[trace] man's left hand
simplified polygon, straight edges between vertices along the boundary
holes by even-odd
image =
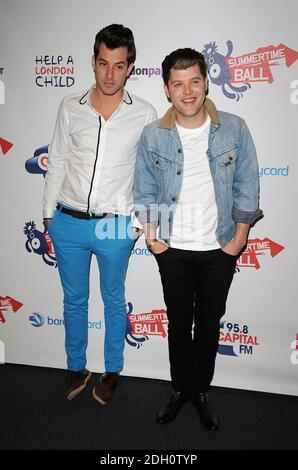
[[[226,253],[233,256],[237,256],[243,248],[245,245],[245,243],[236,241],[237,240],[231,240],[230,242],[220,249]]]

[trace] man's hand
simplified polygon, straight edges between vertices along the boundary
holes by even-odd
[[[52,219],[50,218],[44,218],[43,220],[43,224],[46,231],[48,230],[48,227]]]
[[[163,253],[163,252],[168,250],[170,248],[164,242],[157,240],[147,240],[147,246],[150,251],[154,254],[157,255]]]
[[[233,256],[237,256],[243,248],[245,245],[246,241],[244,242],[237,241],[235,240],[231,240],[230,242],[220,249],[226,253]]]
[[[237,223],[236,228],[236,230],[234,238],[227,244],[221,249],[226,253],[230,255],[237,256],[244,247],[246,245],[250,226],[247,224],[241,223]]]

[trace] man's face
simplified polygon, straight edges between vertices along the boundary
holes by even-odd
[[[126,47],[120,47],[112,50],[108,49],[104,43],[100,43],[99,52],[96,61],[94,55],[92,58],[92,64],[95,75],[96,87],[105,95],[114,95],[124,87],[126,79],[129,75],[133,67],[133,64],[128,65],[127,57],[128,51]]]
[[[207,77],[204,78],[200,70],[198,65],[195,65],[183,70],[171,69],[168,85],[164,86],[167,97],[169,97],[177,113],[177,122],[186,127],[190,124],[200,120],[204,113],[203,105],[205,100],[208,83]]]

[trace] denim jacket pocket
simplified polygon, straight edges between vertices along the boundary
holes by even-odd
[[[165,153],[152,151],[150,154],[150,157],[151,161],[156,169],[163,171],[167,169],[172,162],[172,158],[170,157],[166,154]]]
[[[237,151],[237,147],[235,147],[226,152],[216,156],[215,158],[217,167],[218,167],[218,174],[222,182],[227,183],[232,183],[233,181],[238,154]]]

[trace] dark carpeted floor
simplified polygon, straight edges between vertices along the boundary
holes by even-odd
[[[170,383],[163,381],[123,377],[111,404],[103,407],[91,397],[92,386],[97,377],[94,373],[85,391],[70,403],[64,399],[65,387],[65,371],[54,369],[7,364],[0,366],[0,448],[9,450],[18,449],[37,450],[72,449],[105,450],[221,450],[257,450],[298,449],[298,397],[262,393],[215,387],[212,390],[212,401],[220,413],[221,429],[215,433],[205,430],[202,426],[194,408],[190,403],[183,408],[175,421],[167,425],[159,425],[155,423],[155,413],[162,401],[168,397]]]

